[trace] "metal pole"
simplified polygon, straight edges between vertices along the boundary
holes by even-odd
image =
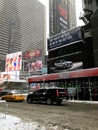
[[[91,88],[90,78],[88,78],[89,88],[90,100],[91,102],[92,100]]]
[[[8,103],[4,100],[0,100],[0,103],[5,103],[6,110],[5,111],[5,117],[4,115],[5,119],[7,114],[8,108]]]
[[[77,85],[78,85],[78,82],[76,78],[76,83],[77,89],[76,87],[77,91],[77,100],[79,100],[78,89],[79,89]]]

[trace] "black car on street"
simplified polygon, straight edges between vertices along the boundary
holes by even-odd
[[[41,88],[32,93],[27,95],[27,102],[30,103],[40,102],[43,103],[44,102],[48,104],[49,105],[54,103],[55,101],[57,104],[61,104],[63,100],[66,100],[67,98],[67,93],[66,89],[62,88],[54,87],[56,88]]]

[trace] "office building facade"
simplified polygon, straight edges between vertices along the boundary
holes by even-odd
[[[73,28],[77,26],[76,23],[76,11],[75,0],[68,0],[68,8],[69,12],[68,10],[69,14],[69,28]]]
[[[92,42],[93,54],[94,59],[95,67],[98,67],[98,0],[89,0],[91,1],[87,0],[83,0],[83,6],[84,14],[84,18],[88,19],[87,20],[86,28],[87,26],[88,28],[88,32],[92,33],[91,34],[91,40],[90,41]]]
[[[41,49],[43,53],[44,56],[45,52],[45,46],[46,48],[45,41],[45,36],[46,38],[45,32],[46,28],[45,15],[45,8],[43,4],[42,4],[37,0],[0,0],[0,53],[4,55],[15,52],[20,51],[32,50],[37,49]]]

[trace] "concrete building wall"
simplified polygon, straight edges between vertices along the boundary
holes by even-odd
[[[0,0],[0,53],[5,55],[5,54],[19,51],[23,51],[35,49],[42,49],[43,55],[47,52],[45,50],[46,48],[45,41],[46,35],[45,33],[46,31],[45,11],[45,8],[43,4],[42,4],[37,0]]]
[[[75,4],[75,0],[68,0],[68,4],[69,12],[69,28],[77,27],[76,26],[76,11],[75,7],[76,9]]]

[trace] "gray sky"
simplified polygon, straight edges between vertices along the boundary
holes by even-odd
[[[77,26],[83,25],[83,24],[82,20],[79,20],[80,13],[83,12],[82,9],[82,0],[75,0],[76,2],[76,9],[77,21]]]

